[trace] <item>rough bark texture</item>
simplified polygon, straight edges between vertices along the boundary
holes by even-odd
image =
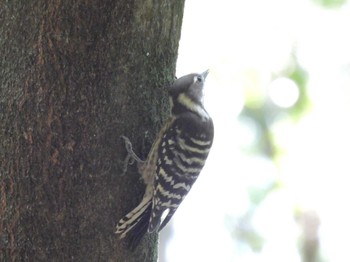
[[[121,176],[122,161],[125,155],[124,145],[119,136],[123,134],[128,136],[134,144],[136,151],[145,157],[156,133],[166,117],[168,110],[168,99],[164,86],[173,79],[182,19],[184,0],[118,0],[32,1],[16,0],[0,2],[0,216],[0,261],[157,261],[156,235],[148,236],[133,254],[125,249],[114,233],[116,222],[141,199],[143,186],[133,167],[126,176]]]

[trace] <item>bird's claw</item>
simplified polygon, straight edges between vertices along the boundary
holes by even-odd
[[[125,144],[125,148],[127,152],[127,155],[124,160],[122,176],[123,175],[127,172],[128,165],[131,165],[135,163],[135,161],[139,164],[143,163],[144,161],[139,158],[135,153],[132,148],[132,144],[129,138],[123,135],[119,136],[124,140]]]

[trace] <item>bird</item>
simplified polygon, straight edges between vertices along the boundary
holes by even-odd
[[[141,203],[117,222],[116,233],[122,239],[127,237],[129,247],[134,250],[139,244],[145,234],[155,232],[160,232],[170,220],[198,177],[205,163],[213,143],[214,133],[213,121],[204,107],[203,102],[203,88],[209,69],[204,72],[189,74],[175,80],[168,88],[171,111],[170,115],[158,134],[145,161],[140,159],[132,149],[132,144],[126,136],[122,136],[128,153],[126,161],[137,161],[138,171],[142,177],[146,187]]]

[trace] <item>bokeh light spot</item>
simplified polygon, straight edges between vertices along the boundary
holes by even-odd
[[[299,97],[299,89],[296,83],[290,79],[285,77],[281,77],[276,79],[272,81],[269,87],[269,95],[273,103],[280,107],[285,108],[289,108],[293,106],[297,101]]]

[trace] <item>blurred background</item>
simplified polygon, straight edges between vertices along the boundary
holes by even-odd
[[[342,0],[187,0],[186,4],[177,69],[177,76],[210,69],[205,88],[205,105],[214,120],[216,131],[214,144],[206,165],[197,182],[161,235],[160,262],[229,261],[252,262],[256,261],[335,262],[350,261],[350,253],[348,249],[350,230],[350,182],[350,28],[350,2]]]

